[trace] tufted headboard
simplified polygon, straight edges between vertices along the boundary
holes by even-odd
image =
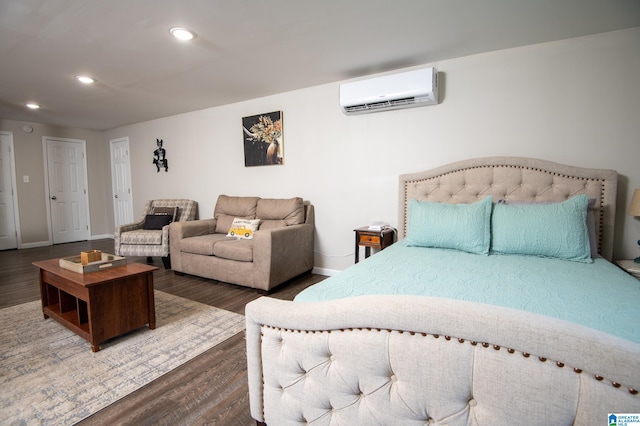
[[[613,170],[575,167],[538,159],[519,157],[485,157],[456,162],[427,171],[401,175],[399,179],[399,210],[398,214],[399,226],[399,238],[403,238],[406,233],[409,200],[414,199],[425,201],[455,203],[471,203],[487,196],[493,196],[494,201],[500,200],[526,202],[560,202],[579,194],[586,194],[589,198],[594,200],[593,211],[595,215],[596,235],[599,254],[608,260],[612,260],[617,186],[617,172]]]

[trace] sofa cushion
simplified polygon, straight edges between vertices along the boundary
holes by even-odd
[[[175,221],[175,220],[178,216],[178,212],[179,208],[177,207],[166,207],[154,206],[152,209],[151,214],[156,215],[168,215],[171,217],[171,221]]]
[[[256,214],[257,202],[260,197],[233,197],[225,195],[219,195],[214,211],[214,216],[217,220],[215,232],[227,234],[227,233],[231,227],[234,218],[251,219],[256,219]]]
[[[214,246],[214,255],[217,257],[236,261],[247,262],[253,262],[253,240],[229,238],[227,238],[223,241],[217,242]]]
[[[259,199],[257,202],[256,217],[262,220],[259,229],[271,229],[298,224],[304,223],[304,210],[303,199],[298,197],[287,199]]]
[[[227,240],[225,234],[206,234],[208,235],[197,236],[185,238],[181,240],[180,248],[182,252],[210,256],[214,255],[214,247],[217,242]]]
[[[173,217],[171,215],[163,214],[160,215],[153,214],[149,215],[146,215],[144,222],[141,229],[148,230],[161,230],[164,226],[168,225],[173,221]]]
[[[195,201],[187,199],[155,199],[153,200],[149,200],[145,205],[144,211],[149,214],[164,210],[164,208],[176,208],[176,214],[175,212],[174,222],[183,221],[194,220],[197,215],[198,203]]]
[[[140,229],[121,233],[120,244],[127,245],[162,245],[162,230],[149,230]]]

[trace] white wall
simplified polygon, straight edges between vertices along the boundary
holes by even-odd
[[[530,156],[578,166],[616,169],[620,174],[616,256],[627,258],[640,255],[635,243],[640,236],[640,221],[625,214],[633,188],[640,188],[640,28],[632,29],[425,64],[441,71],[441,105],[347,117],[340,112],[338,101],[339,82],[235,104],[203,110],[107,131],[107,140],[128,135],[131,143],[134,213],[138,217],[146,199],[181,196],[199,201],[201,218],[211,217],[217,194],[281,197],[301,196],[316,206],[316,267],[322,270],[341,270],[353,263],[354,229],[377,217],[397,225],[397,175],[412,172],[471,157],[502,155]],[[244,167],[241,117],[278,110],[283,111],[285,164],[281,166]],[[157,138],[163,139],[170,165],[169,172],[157,172],[151,161]]]
[[[53,243],[49,237],[49,225],[46,208],[49,200],[46,196],[45,185],[43,137],[50,137],[74,139],[86,141],[91,233],[94,238],[103,238],[113,235],[113,217],[109,161],[109,145],[103,142],[103,132],[77,128],[67,128],[31,122],[9,120],[0,118],[0,130],[11,132],[14,138],[16,189],[18,202],[19,216],[17,223],[20,229],[18,247],[25,248],[49,245]],[[23,131],[25,125],[31,126],[33,130],[30,134]],[[25,182],[24,176],[30,178]]]

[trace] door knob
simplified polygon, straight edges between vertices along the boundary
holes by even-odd
[[[51,199],[51,200],[55,200],[58,198],[56,196],[52,196]]]
[[[115,195],[116,200],[118,197],[118,195]]]

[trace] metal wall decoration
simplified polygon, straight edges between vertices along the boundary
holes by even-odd
[[[153,153],[153,163],[156,167],[159,173],[162,167],[165,171],[168,172],[168,161],[166,157],[166,151],[163,147],[163,140],[157,138],[157,149]]]
[[[242,118],[245,161],[245,166],[275,165],[279,165],[283,164],[283,140],[282,111],[276,111]]]

